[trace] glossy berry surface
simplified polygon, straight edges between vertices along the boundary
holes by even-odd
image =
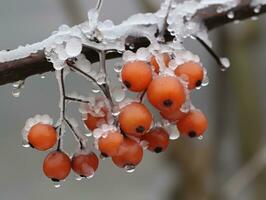
[[[92,114],[88,113],[87,115],[87,119],[85,120],[84,121],[85,124],[88,129],[92,131],[98,127],[100,125],[105,122],[106,122],[106,113],[105,116],[99,117],[93,116]]]
[[[123,141],[124,137],[122,134],[116,131],[110,131],[106,136],[102,136],[98,141],[98,144],[99,150],[105,157],[109,156],[113,156],[117,154],[119,147]]]
[[[206,130],[208,126],[208,122],[204,114],[199,110],[191,110],[186,116],[179,121],[177,123],[177,127],[181,134],[183,135],[187,135],[191,137],[201,136]]]
[[[53,147],[55,144],[57,140],[57,133],[54,127],[48,124],[45,124],[39,123],[35,125],[30,129],[30,130],[27,137],[28,139],[29,144],[34,148],[38,150],[43,151],[47,150]]]
[[[84,154],[83,153],[79,154],[75,154],[72,158],[71,165],[74,172],[82,177],[88,177],[93,176],[95,172],[98,168],[99,162],[99,160],[95,153],[91,152],[90,153]]]
[[[153,67],[154,65],[154,71],[158,74],[160,70],[160,68],[155,56],[154,55],[151,59],[150,63]],[[163,57],[163,60],[165,67],[169,67],[168,66],[170,60],[170,56],[166,53],[164,53],[162,59]]]
[[[120,128],[127,134],[136,136],[140,136],[146,133],[149,129],[152,123],[152,115],[145,105],[141,103],[138,103],[134,102],[124,107],[119,115],[119,120]]]
[[[147,95],[148,99],[153,106],[161,111],[169,112],[172,111],[178,110],[185,101],[186,97],[184,88],[178,78],[170,76],[160,76],[156,78],[150,83],[150,84],[147,90]]]
[[[187,113],[181,112],[179,108],[178,110],[174,111],[164,111],[160,112],[160,114],[162,117],[163,118],[169,121],[170,122],[176,122],[186,116]]]
[[[68,155],[61,151],[53,151],[47,155],[43,163],[43,171],[46,176],[54,181],[59,181],[64,179],[69,175],[71,168],[71,161]]]
[[[178,66],[175,70],[175,74],[178,76],[183,76],[185,80],[186,78],[188,82],[188,87],[189,89],[193,89],[197,87],[201,86],[204,75],[203,67],[199,64],[194,62],[188,62]]]
[[[133,61],[135,62],[130,62],[125,64],[123,67],[121,74],[122,80],[125,86],[131,91],[136,92],[140,92],[145,90],[148,86],[152,79],[152,70],[150,65],[143,61]]]
[[[162,152],[166,150],[169,144],[169,136],[167,132],[163,128],[159,127],[158,127],[151,130],[145,135],[141,139],[148,142],[148,149],[153,152],[158,153]]]
[[[121,145],[120,146],[117,155],[112,157],[112,160],[117,167],[123,168],[127,166],[134,166],[138,165],[141,161],[143,156],[143,149],[141,145],[134,140],[127,138],[126,137]]]

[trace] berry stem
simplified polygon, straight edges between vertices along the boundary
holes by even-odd
[[[217,54],[207,43],[203,41],[200,37],[193,35],[192,38],[195,38],[209,53],[215,60],[218,65],[222,70],[226,69],[226,68],[221,61],[220,57]]]

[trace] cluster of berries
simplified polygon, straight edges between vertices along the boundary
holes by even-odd
[[[171,124],[175,124],[181,135],[192,137],[199,137],[203,135],[207,128],[207,120],[204,114],[200,110],[193,107],[189,100],[189,95],[192,90],[201,86],[205,75],[204,70],[200,63],[189,61],[177,66],[174,70],[170,69],[171,55],[166,53],[160,55],[164,64],[159,64],[160,60],[155,55],[148,61],[136,60],[124,63],[121,72],[121,77],[123,84],[127,87],[129,91],[140,93],[143,98],[146,93],[149,102],[160,114],[163,120]],[[100,98],[98,102],[97,112],[88,102],[86,116],[84,119],[84,124],[92,133],[95,138],[94,144],[99,151],[101,157],[111,157],[114,164],[119,167],[131,172],[141,162],[143,155],[143,150],[145,147],[152,152],[159,153],[165,151],[169,144],[169,134],[166,128],[155,123],[151,112],[144,104],[141,99],[137,101],[130,101],[119,108],[119,113],[114,114],[110,105]],[[43,170],[46,176],[56,182],[65,179],[69,174],[72,169],[79,177],[92,177],[98,168],[99,160],[96,154],[81,145],[80,151],[72,156],[71,158],[59,148],[47,155],[43,164]],[[26,139],[29,145],[37,150],[44,151],[53,148],[56,142],[60,140],[60,135],[52,124],[40,122],[31,126],[25,134]],[[182,108],[189,101],[188,109]],[[172,73],[166,72],[168,68]],[[162,66],[167,69],[162,69]]]

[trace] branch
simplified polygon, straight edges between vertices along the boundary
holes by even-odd
[[[2,85],[20,80],[23,80],[30,76],[47,72],[54,70],[51,63],[49,63],[46,59],[43,51],[39,51],[38,53],[32,54],[25,58],[4,63],[0,63],[0,85]],[[249,2],[245,3],[242,3],[234,8],[226,12],[218,13],[216,11],[216,6],[211,6],[199,11],[193,16],[202,20],[206,26],[209,31],[213,29],[231,22],[235,20],[242,20],[247,19],[253,16],[257,16],[266,12],[266,5],[262,5],[259,13],[255,13],[253,8],[249,5]],[[140,47],[145,47],[149,45],[149,41],[145,38],[140,38],[128,37],[127,42],[134,45],[133,51],[138,49]],[[99,61],[99,57],[97,52],[84,46],[83,51],[89,61],[90,60],[93,63]],[[108,53],[106,59],[110,59],[119,57],[122,55],[116,52]],[[234,11],[234,19],[227,18],[227,12]],[[172,39],[169,33],[166,33],[165,38],[167,42]]]

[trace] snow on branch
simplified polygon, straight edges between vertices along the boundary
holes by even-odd
[[[266,12],[266,4],[265,0],[242,1],[238,0],[202,0],[198,2],[192,0],[181,3],[176,3],[170,0],[166,0],[161,7],[156,13],[138,14],[130,17],[119,25],[115,25],[109,20],[102,22],[98,21],[98,13],[96,9],[90,10],[88,14],[88,20],[81,24],[71,28],[65,25],[63,25],[47,39],[35,44],[22,47],[9,51],[0,51],[0,85],[14,82],[19,80],[23,80],[30,76],[63,68],[66,63],[57,61],[59,60],[63,61],[76,56],[82,52],[87,58],[92,63],[99,61],[98,51],[106,51],[106,59],[110,59],[119,57],[128,49],[135,51],[141,47],[147,47],[152,43],[153,45],[159,42],[165,42],[175,40],[177,46],[184,38],[196,36],[200,38],[207,44],[211,45],[206,32],[218,27],[236,20],[243,20]],[[158,33],[161,35],[160,41],[156,41]]]

